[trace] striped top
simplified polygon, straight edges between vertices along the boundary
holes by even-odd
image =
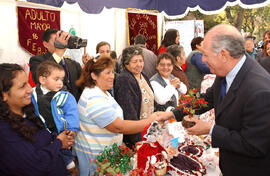
[[[79,160],[81,155],[89,159],[89,158],[94,159],[98,155],[104,150],[105,146],[109,146],[115,143],[121,146],[123,136],[122,134],[116,133],[111,132],[104,128],[111,123],[118,117],[123,119],[123,112],[121,108],[111,95],[107,91],[107,95],[97,86],[93,88],[85,88],[82,94],[78,103],[78,107],[80,116],[80,129],[77,133],[75,140],[74,149],[76,153]]]

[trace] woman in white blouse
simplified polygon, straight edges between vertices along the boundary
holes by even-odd
[[[172,72],[175,61],[173,56],[171,54],[167,53],[163,53],[158,56],[158,57],[156,69],[157,69],[158,73],[155,74],[150,80],[151,85],[154,91],[154,97],[156,102],[155,109],[155,110],[160,111],[167,111],[177,107],[178,103],[179,96],[186,93],[187,92],[187,88],[185,84],[181,82],[180,81],[179,79],[175,77],[171,74]]]

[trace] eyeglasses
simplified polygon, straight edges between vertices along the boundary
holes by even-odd
[[[170,63],[171,64],[159,63],[159,66],[163,67],[167,66],[168,67],[170,67],[174,65]]]

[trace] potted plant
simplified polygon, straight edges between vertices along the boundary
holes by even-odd
[[[187,114],[183,119],[182,122],[183,127],[188,128],[189,128],[195,125],[195,122],[190,120],[190,118],[195,116],[196,109],[197,110],[198,110],[202,108],[207,107],[207,103],[204,98],[200,98],[200,93],[196,91],[198,90],[196,89],[190,89],[187,94],[183,94],[179,97],[179,101],[178,108],[183,110],[184,113]]]

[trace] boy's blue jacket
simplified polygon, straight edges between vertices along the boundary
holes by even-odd
[[[66,129],[73,131],[78,131],[79,129],[79,114],[76,100],[72,94],[66,91],[58,91],[54,96],[51,101],[51,107],[52,113],[54,120],[58,133],[62,132],[65,128]],[[39,113],[39,111],[37,101],[37,95],[34,87],[33,91],[34,90],[32,94],[31,95],[31,100],[34,105],[36,115],[41,119],[44,124],[45,128],[47,126],[44,119]]]

